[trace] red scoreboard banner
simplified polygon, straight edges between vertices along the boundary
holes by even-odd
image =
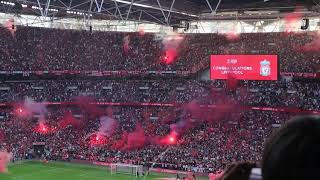
[[[217,79],[224,79],[233,78],[241,80],[278,80],[278,59],[277,55],[211,55],[210,77],[212,80]]]

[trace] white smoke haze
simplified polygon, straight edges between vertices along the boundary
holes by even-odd
[[[155,35],[154,40],[157,41],[161,41],[161,42],[163,46],[164,50],[172,49],[176,49],[180,46],[184,39],[184,36],[185,35],[174,32],[172,32],[163,31],[156,34]]]
[[[169,32],[171,33],[166,33],[164,37],[162,39],[162,43],[165,51],[166,50],[172,49],[174,50],[178,50],[178,49],[183,41],[184,40],[184,36],[181,34],[173,32]]]
[[[48,113],[47,112],[46,103],[41,103],[35,102],[32,98],[26,97],[24,103],[24,109],[28,111],[28,112],[40,114],[40,115]]]
[[[165,31],[160,31],[160,32],[155,34],[154,39],[156,41],[161,41],[165,38],[168,33]]]
[[[109,137],[114,131],[116,127],[116,121],[114,119],[107,116],[102,116],[100,119],[100,126],[98,130],[97,134],[107,136]]]
[[[32,116],[32,114],[38,114],[39,116],[38,120],[40,124],[45,122],[45,117],[48,111],[47,110],[46,103],[42,102],[42,103],[35,102],[32,98],[26,97],[24,103],[23,102],[23,107],[24,111],[26,111],[28,116]]]

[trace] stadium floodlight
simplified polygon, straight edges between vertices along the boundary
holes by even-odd
[[[111,164],[111,175],[116,174],[125,174],[132,175],[136,177],[141,176],[143,172],[143,166],[141,165],[126,164],[122,163],[114,163],[116,164]]]
[[[6,1],[1,1],[0,3],[3,4],[12,6],[16,5],[14,3]]]
[[[156,6],[149,5],[138,3],[132,3],[133,6],[136,6],[146,8],[165,11],[170,11],[169,9],[165,9],[158,7],[154,7]],[[174,10],[171,10],[171,12],[184,15],[194,17],[200,17],[197,15],[188,13]],[[114,0],[114,1],[125,4],[131,4],[131,1],[119,0]]]
[[[132,5],[140,7],[149,8],[153,8],[153,6],[143,4],[139,3],[133,3]],[[131,2],[122,0],[114,0],[117,2],[125,4],[131,4]]]

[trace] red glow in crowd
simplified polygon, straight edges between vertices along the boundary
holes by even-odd
[[[165,143],[166,141],[166,144],[172,145],[177,144],[177,133],[175,132],[171,132],[166,138]]]
[[[36,130],[38,132],[42,134],[47,134],[49,130],[47,126],[43,123],[40,123]]]
[[[165,51],[165,56],[164,56],[162,61],[164,62],[162,63],[168,64],[172,64],[175,60],[177,56],[177,54],[176,50],[170,49],[169,49]]]
[[[47,129],[43,124],[41,128],[40,127],[41,132],[46,133],[47,131]]]
[[[173,137],[169,137],[169,141],[170,143],[174,143],[175,142],[175,138]]]
[[[15,110],[15,114],[20,117],[24,117],[28,115],[28,112],[26,111],[21,107],[17,107]]]
[[[90,144],[93,146],[102,145],[106,143],[106,139],[103,135],[95,134],[91,136],[90,139]]]

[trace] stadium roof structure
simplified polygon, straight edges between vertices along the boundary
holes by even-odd
[[[20,14],[29,14],[53,18],[64,18],[68,17],[77,18],[83,18],[87,20],[93,19],[110,20],[119,20],[124,21],[131,20],[143,22],[150,22],[164,25],[173,26],[181,24],[181,22],[185,22],[202,20],[223,19],[259,18],[273,18],[278,17],[283,13],[293,11],[297,6],[301,6],[304,14],[315,15],[319,15],[320,4],[320,0],[1,0],[0,7],[0,12]]]

